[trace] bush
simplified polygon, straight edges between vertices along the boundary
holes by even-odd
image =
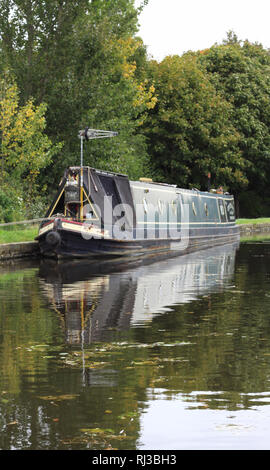
[[[247,218],[270,217],[270,197],[266,195],[264,196],[255,193],[255,191],[246,191],[242,193],[238,196],[239,204],[239,210],[240,214],[239,214],[241,218]]]
[[[5,223],[10,222],[13,220],[13,214],[16,208],[15,207],[14,198],[6,192],[2,190],[0,190],[0,220],[3,224],[4,221]]]
[[[5,186],[0,189],[0,223],[6,223],[14,221],[17,221],[22,219],[24,215],[23,204],[23,199],[19,195],[15,193],[14,189],[11,190],[9,186]]]

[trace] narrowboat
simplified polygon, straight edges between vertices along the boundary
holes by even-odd
[[[235,208],[233,195],[219,191],[202,191],[195,189],[183,189],[173,185],[155,182],[147,178],[142,178],[137,181],[130,181],[127,175],[99,170],[83,164],[83,139],[98,138],[100,131],[86,129],[80,133],[81,141],[81,165],[67,168],[64,173],[56,195],[39,227],[38,240],[41,254],[46,257],[67,258],[138,256],[155,256],[160,253],[169,255],[189,253],[198,250],[239,240],[239,229],[235,222]],[[101,137],[113,136],[108,133]]]

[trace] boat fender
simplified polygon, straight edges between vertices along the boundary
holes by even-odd
[[[58,232],[52,231],[48,233],[46,237],[46,241],[49,245],[54,246],[58,246],[60,244],[61,240],[61,238]]]

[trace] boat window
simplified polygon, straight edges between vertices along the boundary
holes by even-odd
[[[90,219],[94,218],[94,214],[93,211],[88,211],[90,212],[86,213],[86,219]]]
[[[175,200],[172,200],[171,203],[172,210],[175,215],[177,212],[177,205]]]
[[[194,201],[192,203],[192,207],[193,213],[196,217],[197,213]]]
[[[204,208],[206,216],[209,216],[209,212],[207,204],[205,202],[204,207]]]
[[[158,206],[160,214],[163,214],[164,207],[163,200],[162,202],[159,198],[158,202]]]
[[[95,209],[93,205],[91,203],[88,198],[88,196],[86,196],[89,202],[89,203],[84,205],[83,211],[85,219],[88,220],[98,220],[99,218],[98,214]]]
[[[143,198],[143,200],[144,212],[147,213],[148,207],[147,206],[147,202],[145,198]]]

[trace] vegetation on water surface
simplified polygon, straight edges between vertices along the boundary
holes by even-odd
[[[133,0],[81,0],[63,3],[58,0],[38,1],[31,4],[26,0],[8,2],[0,0],[0,131],[1,135],[0,164],[0,222],[44,215],[45,207],[55,190],[65,168],[80,163],[78,130],[86,126],[117,131],[117,138],[92,141],[85,145],[85,165],[128,174],[133,180],[143,176],[185,187],[207,188],[207,174],[211,172],[211,183],[214,188],[221,185],[236,196],[240,210],[240,217],[255,217],[270,216],[269,164],[270,152],[270,54],[261,45],[239,40],[233,32],[221,43],[204,50],[167,57],[159,63],[148,56],[146,46],[137,35],[140,12],[148,0],[141,1],[141,6],[136,8]]]

